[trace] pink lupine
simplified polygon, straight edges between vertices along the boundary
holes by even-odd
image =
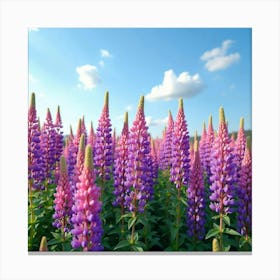
[[[203,126],[203,128],[200,141],[199,142],[199,151],[200,157],[204,172],[206,173],[207,171],[207,147],[208,143],[207,142],[207,138],[206,125],[204,121]]]
[[[107,180],[111,179],[111,175],[113,160],[112,142],[111,127],[111,122],[109,114],[109,93],[106,91],[105,96],[104,106],[101,115],[99,119],[96,133],[95,146],[94,161],[97,174],[102,184]]]
[[[73,238],[71,243],[73,248],[77,249],[81,248],[85,251],[99,251],[104,249],[101,243],[102,233],[103,233],[101,220],[100,215],[102,205],[100,199],[100,188],[95,185],[95,177],[93,168],[92,153],[91,147],[87,145],[85,153],[85,158],[83,170],[81,175],[79,179],[80,181],[77,185],[77,190],[75,194],[75,203],[73,207],[72,206],[73,213],[71,221],[72,221],[74,227],[71,231]]]
[[[85,143],[87,143],[87,132],[85,124],[85,120],[84,115],[81,120],[81,134],[84,134],[85,139]]]
[[[62,232],[67,232],[71,229],[71,224],[70,220],[72,215],[72,209],[73,203],[72,194],[69,183],[66,160],[62,155],[60,159],[59,177],[57,185],[55,194],[54,195],[55,199],[54,200],[54,208],[55,212],[53,216],[54,219],[53,226],[62,230]]]
[[[85,150],[85,136],[83,133],[80,138],[79,148],[76,161],[75,170],[75,183],[74,181],[75,187],[79,182],[79,178],[82,172],[84,166]]]
[[[244,118],[241,118],[240,121],[240,125],[239,130],[237,136],[237,138],[235,142],[235,152],[237,164],[238,169],[240,169],[241,164],[244,156],[246,145],[246,137],[244,129]]]

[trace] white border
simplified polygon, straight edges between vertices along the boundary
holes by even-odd
[[[1,160],[1,177],[0,210],[1,224],[0,253],[0,279],[7,279],[162,279],[280,279],[279,262],[279,185],[279,33],[279,1],[271,1],[161,1],[19,1],[1,1]],[[253,197],[253,235],[254,247],[252,255],[232,256],[186,255],[172,255],[118,256],[114,255],[96,256],[68,256],[34,256],[27,254],[26,186],[27,161],[25,152],[27,147],[27,134],[26,123],[28,102],[27,97],[27,27],[60,27],[66,27],[233,27],[253,27],[253,33]]]

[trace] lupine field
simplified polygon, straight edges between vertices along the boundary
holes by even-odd
[[[218,127],[213,127],[211,115],[206,125],[205,122],[192,140],[189,135],[187,113],[184,109],[183,99],[179,99],[178,112],[169,112],[168,121],[161,138],[152,138],[145,120],[144,97],[140,97],[136,116],[129,116],[133,121],[132,127],[128,126],[128,113],[124,113],[123,129],[120,134],[112,130],[109,108],[109,93],[105,92],[104,108],[100,108],[100,116],[97,127],[91,126],[87,132],[84,118],[79,119],[76,132],[64,128],[60,110],[66,109],[59,107],[53,116],[48,108],[45,119],[40,122],[36,110],[35,94],[32,92],[28,115],[28,251],[74,252],[81,251],[138,251],[181,251],[185,252],[200,251],[251,251],[252,223],[252,163],[250,138],[245,136],[244,119],[240,118],[240,126],[236,136],[229,132],[224,110],[221,106],[218,112],[212,112],[220,118]]]

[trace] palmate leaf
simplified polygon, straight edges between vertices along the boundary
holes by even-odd
[[[231,235],[240,236],[242,235],[238,232],[234,230],[229,228],[225,228],[224,231],[224,233]]]

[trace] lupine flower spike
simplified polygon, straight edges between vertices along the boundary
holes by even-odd
[[[136,116],[136,118],[131,128],[128,143],[128,164],[126,172],[127,174],[127,179],[126,186],[130,191],[126,197],[125,203],[127,208],[132,212],[143,212],[147,202],[150,198],[152,194],[151,186],[152,182],[152,176],[150,168],[150,144],[149,139],[148,128],[146,124],[144,112],[144,95],[140,99]]]
[[[203,174],[203,170],[200,158],[198,146],[198,142],[197,138],[194,142],[194,159],[191,167],[190,174],[189,186],[187,190],[188,203],[187,212],[187,219],[188,233],[190,237],[197,239],[203,239],[205,232],[204,223],[205,225],[205,195]]]
[[[215,139],[213,147],[211,154],[211,182],[210,190],[213,192],[210,196],[211,203],[210,204],[210,208],[221,215],[224,215],[232,212],[234,203],[234,185],[236,181],[236,166],[234,162],[234,156],[233,151],[230,145],[230,140],[225,120],[224,109],[221,106],[220,111],[220,121],[218,133]]]
[[[100,188],[95,185],[95,177],[93,169],[92,152],[91,148],[88,144],[85,152],[85,156],[84,167],[82,173],[80,177],[80,181],[77,185],[77,191],[75,195],[75,204],[73,207],[73,211],[74,213],[71,220],[74,225],[74,229],[70,232],[74,235],[71,243],[73,248],[81,248],[85,251],[99,251],[104,249],[101,243],[101,239],[103,231],[100,216],[101,209],[100,194]]]

